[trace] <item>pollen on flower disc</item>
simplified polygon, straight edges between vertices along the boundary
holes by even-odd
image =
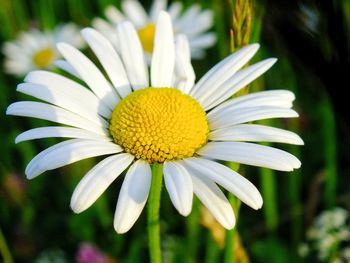
[[[115,142],[119,145],[123,147],[125,151],[132,154],[138,159],[143,159],[151,163],[157,162],[161,163],[167,160],[179,159],[193,156],[196,151],[206,143],[209,131],[205,113],[201,106],[191,97],[174,88],[155,88],[149,87],[132,93],[126,97],[117,105],[112,114],[110,122],[110,132]]]

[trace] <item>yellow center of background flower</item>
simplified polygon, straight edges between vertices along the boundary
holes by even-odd
[[[115,142],[119,145],[123,147],[125,151],[132,154],[138,159],[143,159],[151,163],[161,163],[167,160],[179,159],[193,156],[195,152],[207,142],[207,137],[209,131],[205,113],[201,106],[192,98],[173,88],[155,88],[149,87],[132,93],[126,97],[117,105],[112,114],[109,128]]]
[[[139,30],[138,33],[142,46],[145,52],[150,53],[154,52],[153,51],[154,42],[155,30],[156,27],[155,24],[151,23],[147,25]]]
[[[55,53],[53,49],[51,48],[40,49],[37,53],[34,54],[33,58],[33,62],[37,67],[42,68],[48,67],[48,66],[52,64],[55,57]]]

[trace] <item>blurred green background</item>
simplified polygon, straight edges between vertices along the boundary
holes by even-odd
[[[305,256],[301,248],[308,242],[307,231],[321,212],[337,206],[350,210],[350,156],[348,152],[350,141],[349,105],[346,101],[350,74],[350,1],[256,1],[252,2],[250,42],[260,42],[262,47],[254,60],[270,57],[279,57],[278,63],[266,74],[249,87],[251,91],[267,89],[291,89],[296,95],[295,107],[300,114],[299,119],[268,122],[272,125],[292,130],[300,134],[306,143],[304,147],[277,145],[291,152],[300,158],[303,164],[301,169],[290,174],[243,166],[240,171],[261,190],[264,198],[263,210],[255,211],[245,206],[241,206],[238,224],[235,230],[227,233],[209,217],[196,199],[191,215],[187,218],[180,216],[171,205],[167,194],[162,194],[161,213],[161,228],[163,255],[167,262],[321,262],[315,251]],[[96,159],[85,160],[61,169],[47,172],[33,181],[25,180],[24,167],[37,153],[59,140],[47,139],[14,144],[14,138],[21,132],[30,128],[42,126],[47,122],[32,119],[6,116],[5,112],[8,104],[26,97],[14,91],[22,80],[6,74],[2,70],[0,74],[0,139],[0,249],[4,262],[49,262],[75,262],[81,244],[89,243],[108,257],[109,262],[148,262],[145,211],[130,232],[124,235],[117,235],[113,229],[113,218],[115,205],[122,180],[117,180],[91,208],[77,216],[69,209],[69,201],[74,188],[82,176],[96,163]],[[120,7],[120,0],[0,0],[0,43],[15,38],[19,32],[34,26],[42,30],[49,30],[59,23],[72,21],[81,27],[89,26],[92,18],[103,15],[104,8],[111,3]],[[210,68],[231,52],[230,28],[235,36],[234,15],[241,15],[235,9],[240,1],[222,0],[199,1],[183,0],[185,7],[197,2],[215,12],[215,25],[213,29],[218,35],[218,44],[210,49],[204,61],[193,61],[198,80]],[[333,262],[342,250],[348,246],[350,242],[332,247],[332,254],[323,262]],[[151,1],[143,1],[144,7],[149,7]],[[233,251],[234,259],[228,256]]]

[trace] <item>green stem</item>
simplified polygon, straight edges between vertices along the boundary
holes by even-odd
[[[151,263],[162,263],[161,252],[160,232],[159,217],[160,199],[161,195],[163,175],[162,170],[162,164],[154,164],[152,167],[152,179],[149,199],[148,202],[148,229],[149,245],[150,259]]]
[[[229,193],[228,198],[229,201],[234,211],[234,213],[236,217],[236,225],[234,229],[226,231],[225,243],[224,256],[224,262],[227,263],[232,263],[235,261],[234,254],[234,238],[237,230],[237,225],[239,214],[240,204],[241,204],[240,200],[235,197],[232,193]],[[234,171],[238,171],[240,166],[238,163],[228,162],[225,164]]]
[[[234,251],[234,243],[235,237],[237,230],[237,224],[234,229],[226,231],[225,243],[224,258],[224,263],[233,263],[235,262]],[[228,198],[231,205],[233,207],[236,218],[236,222],[238,222],[238,218],[240,205],[240,200],[233,196],[230,192]]]
[[[212,233],[209,231],[208,230],[207,236],[205,253],[206,253],[205,259],[204,263],[215,263],[221,261],[219,260],[220,256],[220,249],[217,244],[213,238]]]
[[[262,194],[264,202],[263,210],[264,212],[266,227],[270,234],[275,234],[278,226],[279,218],[277,203],[278,202],[276,186],[276,180],[274,171],[265,168],[261,168],[259,171],[261,178]]]
[[[200,224],[198,223],[200,220],[200,205],[199,200],[195,199],[193,201],[193,205],[191,214],[188,216],[188,220],[186,220],[187,235],[187,239],[186,254],[183,260],[186,263],[192,263],[196,262],[200,238],[199,239],[200,228]]]
[[[12,256],[8,247],[4,236],[0,227],[0,252],[2,256],[3,260],[4,263],[12,263],[14,262]]]

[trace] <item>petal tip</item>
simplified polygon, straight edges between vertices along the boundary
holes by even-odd
[[[129,231],[130,229],[130,227],[127,227],[123,225],[120,223],[118,223],[114,222],[114,227],[115,231],[119,234],[123,234]]]
[[[230,230],[234,229],[235,225],[236,225],[236,221],[234,216],[228,218],[224,221],[220,222],[220,223],[225,229]]]

